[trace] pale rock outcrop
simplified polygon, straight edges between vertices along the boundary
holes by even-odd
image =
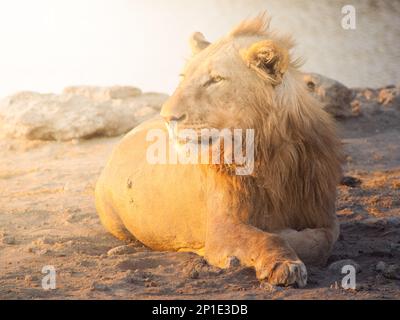
[[[146,120],[159,113],[161,106],[168,96],[164,94],[154,93],[142,93],[139,89],[131,87],[113,87],[109,88],[93,87],[69,87],[61,94],[43,94],[32,92],[21,92],[3,99],[0,103],[0,136],[36,140],[54,140],[63,141],[82,138],[88,138],[100,136],[117,136],[125,133],[141,122]]]
[[[96,86],[69,86],[71,87],[66,87],[63,91],[64,94],[80,95],[96,101],[106,101],[112,99],[126,99],[136,97],[142,94],[142,92],[139,88],[127,86],[100,87]]]
[[[308,89],[314,97],[315,97],[322,103],[325,110],[337,118],[344,118],[356,115],[352,109],[351,102],[354,96],[353,91],[337,81],[315,73],[304,73],[303,79]]]

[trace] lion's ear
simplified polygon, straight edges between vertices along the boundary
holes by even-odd
[[[242,51],[242,56],[248,66],[256,71],[262,77],[270,81],[275,85],[281,83],[283,74],[287,71],[289,64],[289,55],[287,50],[278,46],[278,45],[271,40],[265,40],[252,44],[249,48]]]
[[[201,32],[196,32],[192,34],[189,40],[189,42],[193,55],[194,55],[201,51],[210,45],[210,42],[207,41],[204,36]]]

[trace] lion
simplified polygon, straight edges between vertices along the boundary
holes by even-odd
[[[261,15],[242,22],[226,36],[211,45],[199,31],[190,39],[193,55],[185,65],[179,86],[162,107],[160,116],[141,124],[126,135],[115,148],[97,183],[95,193],[96,206],[101,222],[110,233],[122,240],[137,239],[151,249],[162,251],[193,252],[205,258],[209,264],[222,268],[231,267],[233,258],[240,261],[241,265],[254,268],[257,278],[273,285],[303,287],[307,284],[307,270],[305,264],[325,264],[339,233],[339,227],[335,211],[336,186],[342,174],[341,144],[337,135],[334,121],[310,94],[303,82],[299,59],[292,58],[293,39],[270,30],[268,17]],[[237,175],[232,168],[236,164],[168,163],[149,163],[146,152],[153,142],[148,140],[148,133],[154,130],[167,133],[173,121],[179,129],[226,128],[254,129],[254,169],[249,175]],[[179,142],[168,140],[168,144]]]

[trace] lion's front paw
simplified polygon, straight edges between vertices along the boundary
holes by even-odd
[[[307,284],[307,271],[305,266],[303,262],[299,260],[294,261],[279,261],[272,264],[261,272],[257,272],[257,276],[260,280],[264,280],[273,285],[285,286],[296,285],[301,288]]]

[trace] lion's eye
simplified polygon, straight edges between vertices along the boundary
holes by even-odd
[[[309,81],[307,82],[307,86],[310,90],[314,90],[315,88],[315,83],[311,81]]]
[[[206,87],[211,85],[222,81],[226,79],[221,76],[217,75],[213,76],[211,76],[211,78],[204,83],[203,86]]]

